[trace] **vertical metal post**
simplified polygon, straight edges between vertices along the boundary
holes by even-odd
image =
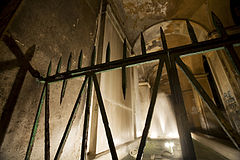
[[[50,134],[49,127],[50,129],[49,124],[49,101],[50,91],[50,87],[48,83],[49,82],[45,82],[46,91],[45,98],[45,160],[50,160]],[[48,68],[48,71],[47,76],[49,76],[51,71],[51,61]]]
[[[168,54],[168,47],[167,45],[165,36],[163,31],[160,27],[161,38],[163,46],[163,48],[166,53],[164,57],[170,86],[172,97],[173,103],[174,101],[173,106],[177,123],[178,131],[179,134],[181,147],[183,159],[189,160],[188,159],[192,160],[196,159],[194,148],[190,132],[187,116],[185,107],[184,103],[180,84],[176,66],[175,61],[175,57]]]
[[[87,95],[85,111],[84,124],[82,140],[81,155],[81,160],[84,160],[86,157],[87,144],[88,136],[89,123],[90,109],[91,104],[92,90],[92,78],[90,75],[88,78],[88,84]],[[91,65],[92,67],[95,63],[96,54],[96,50],[95,46],[94,46],[91,59]]]
[[[172,95],[173,105],[174,110],[177,123],[177,125],[180,141],[183,159],[185,160],[189,160],[189,159],[193,160],[196,159],[194,148],[190,132],[187,116],[185,107],[184,103],[181,89],[178,75],[174,57],[172,56],[170,56],[170,58],[166,56],[165,59],[168,76],[171,92]]]

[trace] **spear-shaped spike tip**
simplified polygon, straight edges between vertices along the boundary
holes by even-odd
[[[193,44],[194,42],[194,44],[198,43],[198,41],[194,30],[193,27],[189,21],[190,20],[186,20],[187,27],[190,38]]]
[[[71,51],[68,59],[67,70],[68,71],[70,71],[71,65],[72,53]]]
[[[60,72],[61,68],[62,61],[62,57],[60,57],[58,63],[56,73],[57,74]]]
[[[65,79],[64,78],[61,92],[60,99],[60,104],[61,104],[65,94],[67,84],[67,80]],[[68,59],[67,67],[67,71],[70,71],[71,67],[72,52],[71,51]]]
[[[106,63],[110,62],[110,43],[108,42],[106,53]]]
[[[165,36],[164,32],[162,28],[163,27],[160,27],[160,31],[161,37],[163,48],[165,50],[169,49],[168,48]]]
[[[219,18],[218,18],[214,12],[211,12],[211,16],[212,16],[213,23],[217,31],[220,35],[222,37],[227,37],[227,34],[222,23]]]
[[[47,75],[48,77],[51,73],[51,67],[52,63],[51,60],[48,67]]]
[[[94,46],[93,49],[91,60],[91,65],[93,66],[95,64],[96,52],[96,46]]]
[[[82,51],[81,49],[78,61],[78,69],[80,69],[82,65],[82,60],[83,54],[82,56]]]
[[[141,31],[141,44],[142,54],[145,55],[146,53],[146,46],[143,34]]]

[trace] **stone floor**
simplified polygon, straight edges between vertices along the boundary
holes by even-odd
[[[178,160],[182,159],[181,156],[181,151],[180,144],[178,139],[163,139],[157,140],[149,139],[144,150],[143,159],[141,160],[166,160],[170,159],[173,160]],[[226,158],[225,158],[209,148],[194,140],[193,139],[196,155],[198,160],[226,160]],[[137,152],[137,148],[131,150],[130,154],[123,158],[122,160],[134,160],[136,156]],[[171,142],[171,144],[175,143],[174,144],[171,151],[171,147],[166,147],[165,144],[167,144],[168,142],[168,146]]]

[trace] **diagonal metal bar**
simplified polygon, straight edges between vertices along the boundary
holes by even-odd
[[[126,66],[123,65],[122,68],[122,89],[124,100],[126,97],[126,84],[127,86],[126,82],[127,84],[126,79]],[[125,60],[127,56],[127,51],[126,40],[125,38],[123,45],[123,60]]]
[[[88,76],[86,76],[82,85],[76,101],[73,109],[71,113],[71,115],[69,119],[63,135],[59,146],[57,150],[56,154],[54,158],[54,160],[58,160],[60,157],[66,141],[67,139],[72,126],[72,124],[74,120],[79,107],[80,102],[81,98],[82,95],[88,78],[86,77]]]
[[[198,42],[194,29],[193,28],[193,27],[189,21],[190,20],[186,20],[187,27],[190,38],[193,44],[199,43]]]
[[[106,63],[109,63],[110,61],[110,43],[108,42],[106,53]]]
[[[46,91],[45,96],[45,160],[50,160],[50,134],[49,119],[50,114],[49,111],[49,101],[50,91],[50,87],[48,83],[49,82],[46,82],[45,87]],[[49,64],[47,76],[49,76],[51,71],[51,60]]]
[[[117,155],[116,150],[113,139],[109,125],[108,119],[107,116],[104,105],[100,89],[97,79],[96,75],[95,74],[91,77],[93,77],[93,80],[96,93],[98,101],[99,107],[102,117],[103,123],[105,128],[106,136],[107,134],[108,143],[112,157],[113,160],[118,160],[118,156]]]
[[[148,134],[151,123],[153,113],[157,96],[159,83],[160,83],[161,75],[164,62],[165,61],[161,58],[160,57],[158,68],[157,74],[154,85],[153,90],[152,96],[151,98],[150,105],[148,110],[147,117],[145,122],[145,126],[143,131],[141,140],[136,160],[141,160],[144,148],[146,144],[146,141]]]
[[[81,160],[85,160],[86,158],[87,143],[88,139],[88,134],[89,122],[90,108],[91,104],[92,90],[92,78],[90,75],[88,78],[88,84],[87,95],[85,111],[84,121],[83,132],[82,144],[81,151]],[[92,67],[95,63],[96,54],[96,50],[95,46],[94,46],[91,59],[91,65]]]
[[[18,45],[17,45],[15,41],[12,37],[13,36],[9,36],[5,35],[3,37],[4,44],[5,43],[12,52],[17,58],[20,64],[24,66],[28,69],[32,76],[37,78],[41,78],[40,73],[36,70],[34,69],[30,63],[25,57]]]
[[[118,60],[112,61],[108,63],[99,64],[92,66],[85,67],[80,69],[76,69],[68,72],[58,74],[48,77],[44,79],[39,80],[43,82],[47,80],[47,81],[52,82],[61,81],[65,79],[67,79],[74,78],[93,73],[98,73],[103,72],[109,70],[118,69],[122,67],[123,65],[127,67],[130,67],[138,64],[155,61],[159,59],[160,56],[165,54],[165,51],[161,50],[163,51],[158,51],[146,54],[147,55],[140,55],[132,57],[129,57],[124,60]],[[183,56],[197,54],[203,53],[211,51],[224,49],[224,46],[228,44],[236,44],[233,46],[240,46],[240,34],[235,34],[237,35],[232,35],[230,36],[226,39],[218,38],[201,42],[198,43],[198,45],[192,44],[187,45],[179,47],[171,48],[167,49],[170,55],[179,56]]]
[[[193,160],[196,159],[192,140],[189,127],[188,126],[188,121],[184,103],[180,84],[176,66],[174,57],[171,55],[169,55],[168,48],[164,32],[163,32],[162,28],[160,28],[161,38],[164,50],[167,53],[164,57],[169,80],[172,97],[174,103],[173,107],[177,123],[178,132],[179,134],[181,147],[182,155],[183,159],[189,159]]]
[[[62,57],[60,57],[58,63],[56,71],[56,74],[60,73],[62,61]]]
[[[225,50],[237,73],[240,75],[240,60],[232,44],[226,44],[224,47]],[[218,17],[212,12],[211,11],[213,23],[216,28],[217,31],[223,39],[227,39],[229,37],[222,23]]]
[[[146,53],[146,46],[143,34],[141,31],[141,45],[142,55],[145,55]]]
[[[60,105],[61,104],[64,97],[67,85],[67,80],[64,80],[63,83],[61,91],[60,101]],[[70,71],[71,66],[71,62],[72,54],[71,52],[68,59],[67,67],[67,71]]]
[[[82,64],[83,54],[81,49],[78,61],[78,69],[81,69],[82,68]]]
[[[176,58],[176,62],[186,75],[189,80],[195,88],[199,93],[200,95],[207,104],[208,108],[216,119],[222,128],[228,136],[233,143],[237,149],[240,149],[240,138],[237,132],[234,130],[229,122],[219,110],[218,108],[205,91],[188,68],[187,67],[182,61],[180,58]]]

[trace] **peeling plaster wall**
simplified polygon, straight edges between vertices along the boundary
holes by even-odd
[[[32,59],[31,64],[45,76],[49,61],[52,60],[52,73],[55,73],[58,59],[62,56],[63,60],[61,72],[66,71],[67,61],[70,52],[72,52],[72,65],[71,69],[77,68],[77,63],[80,50],[82,49],[84,54],[83,59],[83,66],[89,66],[92,47],[94,43],[94,36],[96,28],[96,20],[99,9],[99,2],[93,1],[80,1],[76,0],[72,1],[45,0],[39,1],[24,0],[22,5],[12,22],[8,30],[13,36],[23,53],[32,45],[36,44],[37,48]],[[28,73],[27,73],[8,128],[0,153],[0,159],[4,160],[11,159],[24,159],[33,124],[34,119],[37,109],[43,84],[39,83]],[[51,160],[54,156],[57,148],[68,120],[82,83],[82,77],[68,81],[67,87],[65,96],[61,105],[59,102],[62,82],[51,84],[50,99],[50,126]],[[73,124],[70,134],[65,146],[61,159],[77,159],[80,153],[83,118],[82,114],[84,105],[85,93],[83,96],[77,116]],[[0,87],[0,106],[0,114],[2,111],[19,67],[1,72]],[[44,108],[40,117],[40,121],[37,135],[32,153],[31,159],[43,159],[44,153]],[[3,42],[0,42],[0,61],[16,59],[8,49]]]

